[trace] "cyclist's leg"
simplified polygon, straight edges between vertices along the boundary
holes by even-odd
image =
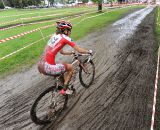
[[[74,70],[72,64],[70,64],[63,62],[63,64],[64,64],[66,69],[66,73],[64,75],[64,89],[67,89],[67,85],[68,85],[72,77]]]
[[[64,74],[62,73],[66,72],[64,75],[64,87],[63,91],[67,90],[67,88],[70,81],[72,77],[73,71],[73,69],[72,64],[69,64],[64,62],[59,64],[53,65],[51,65],[46,62],[45,61],[44,70],[47,75],[57,76],[55,75]],[[71,90],[68,90],[68,92],[66,93],[70,94],[72,93]]]

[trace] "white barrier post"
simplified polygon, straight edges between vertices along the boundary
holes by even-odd
[[[160,52],[160,48],[159,47],[158,51],[159,49],[158,54],[157,69],[156,74],[155,85],[154,94],[153,105],[152,114],[151,125],[151,129],[149,130],[154,130],[154,124],[155,114],[156,100],[157,94],[158,80],[159,66],[159,62]]]

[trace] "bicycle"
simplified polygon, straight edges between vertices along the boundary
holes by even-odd
[[[62,84],[64,80],[63,75],[64,74],[62,74],[55,77],[56,80],[54,85],[48,88],[41,93],[34,102],[31,108],[30,112],[30,116],[32,120],[35,124],[42,125],[48,124],[55,120],[60,115],[62,111],[66,108],[68,100],[68,95],[66,94],[64,95],[60,94],[60,90],[63,89]],[[80,82],[83,87],[87,88],[93,83],[95,74],[95,68],[94,64],[92,60],[92,56],[89,54],[75,54],[74,52],[73,57],[72,64],[75,65],[77,65],[75,69],[77,74],[79,70],[79,78]],[[69,87],[69,89],[75,90],[72,84],[70,84]],[[87,56],[84,60],[82,57],[82,56]],[[75,78],[74,76],[73,78]],[[75,75],[76,77],[76,74]],[[90,82],[87,82],[88,81]]]

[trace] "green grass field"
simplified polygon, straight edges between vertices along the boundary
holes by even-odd
[[[17,10],[16,14],[10,14],[10,13],[11,11],[12,10],[7,10],[7,11],[2,13],[1,11],[0,14],[0,27],[6,26],[12,24],[23,23],[27,23],[40,20],[45,20],[49,19],[60,18],[65,16],[69,16],[69,15],[78,13],[84,11],[82,12],[89,11],[94,11],[96,10],[95,6],[94,8],[78,7],[80,8],[68,8],[67,10],[65,9],[38,9],[34,10],[34,13],[32,9],[31,12],[29,12],[25,10],[26,11]],[[4,16],[3,14],[5,13],[9,14],[9,15]],[[22,12],[24,13],[21,13]]]
[[[0,60],[0,77],[4,77],[9,74],[15,73],[23,68],[28,68],[30,67],[37,62],[40,56],[43,51],[44,47],[49,39],[50,35],[54,33],[55,31],[55,26],[50,27],[45,29],[41,29],[41,32],[37,31],[33,33],[25,35],[21,37],[8,41],[4,43],[0,43],[0,59],[5,56],[18,50],[24,47],[26,48],[2,60]],[[75,41],[82,38],[88,34],[89,33],[95,31],[100,28],[104,27],[120,18],[123,14],[127,13],[130,9],[137,8],[141,8],[144,6],[134,6],[130,7],[127,7],[122,9],[118,9],[106,10],[102,13],[96,13],[85,14],[76,18],[74,17],[70,18],[66,18],[66,19],[71,21],[73,25],[72,35],[71,36],[74,40]],[[51,22],[42,23],[38,24],[22,26],[7,30],[4,31],[0,30],[1,31],[0,35],[0,39],[6,38],[34,29],[55,23],[55,21],[51,21]],[[60,11],[65,14],[69,9],[70,10],[75,11],[72,13],[88,10],[96,10],[96,8],[92,8],[82,7],[81,8],[65,9],[57,9],[59,10],[52,9],[56,12]],[[17,14],[19,15],[17,10],[13,10],[13,12],[9,10],[10,11],[6,12],[5,16],[13,16]],[[37,10],[25,10],[29,13],[34,13],[34,11],[37,13]],[[40,34],[42,34],[47,38],[43,39],[42,40],[42,35]],[[20,10],[20,14],[24,14],[24,12]],[[1,11],[0,16],[1,17],[2,16],[2,12]],[[36,42],[36,43],[32,45],[30,45],[34,42]],[[50,9],[46,10],[44,11],[50,11]],[[91,16],[96,16],[91,18],[90,19]],[[107,12],[107,11],[111,11],[112,12]],[[27,47],[28,45],[32,46]],[[63,19],[65,15],[62,17]],[[7,22],[7,18],[5,22]]]
[[[155,126],[154,124],[155,128],[154,130],[160,130],[160,115],[159,117],[160,113],[160,89],[159,91],[160,87],[160,79],[158,85],[157,101],[156,107],[155,118]],[[157,7],[157,15],[156,28],[155,32],[156,30],[156,36],[158,45],[160,45],[160,7]],[[157,49],[156,54],[157,56],[158,51]],[[159,78],[160,76],[160,71],[159,73]]]

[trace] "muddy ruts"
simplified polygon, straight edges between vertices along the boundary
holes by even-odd
[[[72,130],[148,130],[150,127],[151,115],[152,107],[153,89],[155,77],[156,69],[156,58],[155,51],[157,47],[155,41],[154,35],[155,17],[155,9],[150,14],[149,13],[137,28],[136,26],[136,31],[133,32],[134,35],[126,36],[122,39],[118,39],[123,32],[130,28],[123,27],[123,25],[108,28],[103,32],[101,32],[101,35],[94,35],[94,38],[89,42],[96,43],[93,45],[96,52],[95,60],[96,72],[96,79],[95,84],[85,91],[75,106],[65,117],[61,123],[52,125],[46,129],[63,130],[63,129]],[[127,20],[130,22],[129,20],[135,20],[132,18]],[[120,28],[118,33],[117,28]],[[126,39],[124,38],[129,37]]]
[[[154,57],[156,46],[153,35],[154,17],[154,12],[148,15],[141,25],[135,27],[136,32],[131,31],[133,22],[136,25],[135,19],[139,17],[145,11],[130,20],[125,21],[128,25],[123,24],[119,26],[110,26],[89,35],[85,38],[77,42],[77,44],[83,47],[91,49],[95,52],[93,61],[95,64],[96,70],[94,84],[87,89],[84,89],[80,84],[78,78],[75,83],[76,85],[77,96],[69,98],[69,102],[67,108],[57,122],[48,126],[41,127],[33,123],[30,118],[29,113],[31,106],[38,95],[49,86],[53,85],[53,80],[48,77],[42,76],[38,73],[36,65],[32,68],[10,76],[4,79],[0,79],[0,116],[1,114],[0,123],[0,130],[43,130],[47,129],[70,130],[114,130],[148,130],[150,125],[150,119],[152,103],[152,89],[154,85],[156,58]],[[126,31],[134,33],[132,35],[124,35]],[[121,35],[125,36],[120,39]],[[134,13],[131,9],[130,13]],[[68,57],[64,60],[68,61]]]

